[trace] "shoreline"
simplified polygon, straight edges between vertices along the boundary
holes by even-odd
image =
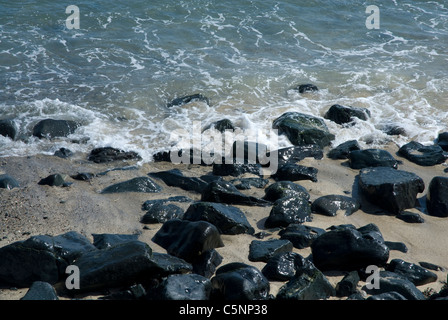
[[[37,235],[46,234],[54,236],[70,231],[78,231],[92,241],[92,234],[108,233],[139,234],[139,240],[148,243],[154,252],[166,253],[167,251],[150,240],[162,224],[143,224],[139,221],[145,212],[141,207],[146,200],[167,198],[174,196],[186,196],[193,200],[200,200],[201,194],[167,186],[161,179],[156,181],[164,189],[158,193],[130,193],[100,194],[101,190],[110,185],[136,177],[146,176],[150,173],[178,168],[187,176],[199,176],[212,172],[212,166],[177,164],[162,162],[145,163],[133,170],[118,170],[96,177],[89,182],[66,178],[74,184],[68,187],[54,187],[38,185],[39,180],[49,175],[58,173],[70,176],[82,172],[100,173],[112,168],[119,168],[136,165],[136,161],[121,161],[99,164],[87,160],[87,154],[77,153],[67,159],[44,155],[0,158],[0,173],[8,173],[20,183],[20,187],[10,190],[0,189],[1,212],[0,247]],[[386,241],[403,242],[408,248],[407,254],[391,249],[389,261],[396,258],[412,263],[429,262],[443,267],[445,271],[432,271],[438,275],[438,281],[417,287],[422,291],[432,289],[439,292],[447,278],[448,264],[445,245],[447,241],[448,218],[431,217],[415,208],[405,210],[411,212],[418,213],[426,222],[417,224],[407,223],[391,215],[377,215],[364,212],[362,208],[348,217],[340,212],[334,218],[312,213],[312,221],[303,224],[326,229],[334,225],[353,224],[356,228],[372,223],[376,224]],[[295,182],[307,189],[312,201],[323,195],[336,194],[354,196],[357,192],[356,177],[360,171],[345,165],[346,160],[334,160],[327,157],[328,148],[324,148],[324,159],[305,158],[297,164],[318,168],[317,182],[306,180]],[[216,249],[224,259],[218,267],[231,262],[242,262],[256,267],[261,270],[266,263],[248,261],[249,243],[257,238],[247,234],[238,235],[222,235],[224,247]],[[425,189],[417,198],[425,197],[429,183],[434,176],[444,176],[444,164],[427,167],[419,166],[397,155],[398,147],[392,143],[380,149],[388,150],[396,159],[402,162],[397,169],[413,172],[422,178],[425,184]],[[264,221],[269,214],[271,206],[261,207],[234,205],[243,211],[256,233],[261,232],[271,233],[263,239],[279,238],[278,232],[264,229]],[[0,300],[19,300],[27,291],[26,287],[13,290],[0,288]],[[324,273],[334,287],[344,276],[340,273]],[[252,188],[241,192],[260,198],[264,196],[264,188]],[[271,282],[271,294],[275,295],[285,282]],[[292,249],[306,258],[311,252],[310,248],[300,249]],[[185,211],[190,203],[177,203]],[[269,177],[269,185],[276,181]],[[235,177],[222,177],[227,181]]]

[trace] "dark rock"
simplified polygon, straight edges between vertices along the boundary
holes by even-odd
[[[303,84],[296,86],[294,89],[298,91],[299,93],[314,92],[319,90],[317,86],[312,84]]]
[[[35,236],[26,240],[15,242],[0,248],[0,287],[30,287],[34,281],[40,281],[47,282],[51,284],[55,284],[59,281],[60,275],[68,264],[53,251],[51,236]]]
[[[97,163],[105,163],[114,161],[135,160],[141,160],[140,155],[135,152],[131,151],[128,152],[114,148],[110,147],[104,147],[98,148],[92,150],[88,156],[88,160]]]
[[[0,188],[6,189],[10,190],[14,188],[19,188],[20,186],[17,180],[12,177],[9,175],[5,174],[1,174],[0,177]]]
[[[313,264],[309,263],[303,270],[297,271],[295,276],[279,289],[276,299],[281,300],[315,300],[326,299],[337,294],[336,293],[334,288],[322,272],[316,268]]]
[[[446,159],[443,148],[436,144],[429,146],[425,146],[415,141],[412,141],[402,146],[398,151],[398,154],[402,156],[412,162],[422,166],[432,166],[438,164],[444,163]]]
[[[358,118],[362,120],[366,121],[371,115],[369,110],[365,108],[360,108],[343,106],[336,104],[331,106],[324,116],[324,118],[328,119],[338,124],[344,124],[352,122],[354,119],[352,118]]]
[[[327,195],[318,198],[312,203],[311,208],[312,212],[322,214],[328,216],[336,216],[339,210],[345,211],[345,215],[348,216],[355,212],[359,210],[360,204],[357,200],[346,196],[338,195]]]
[[[366,300],[407,300],[404,296],[397,292],[393,291],[389,292],[387,292],[373,295],[368,297]]]
[[[61,158],[68,158],[72,156],[73,154],[74,153],[70,150],[66,148],[60,148],[59,150],[55,151],[54,155]]]
[[[423,268],[429,269],[435,271],[444,271],[444,268],[441,267],[437,265],[431,263],[425,262],[419,262],[420,266],[425,267]]]
[[[436,140],[438,145],[445,151],[448,151],[448,132],[442,132],[444,133],[439,133],[437,140]]]
[[[299,224],[306,222],[312,221],[310,204],[307,199],[296,197],[286,197],[275,201],[268,218],[266,220],[264,226],[267,228],[286,227],[290,224],[296,223]]]
[[[226,204],[211,202],[198,202],[191,204],[185,213],[183,219],[193,221],[206,221],[216,226],[220,233],[232,235],[245,233],[252,234],[254,233],[254,229],[248,222],[244,213],[238,208]]]
[[[400,242],[397,242],[385,241],[386,246],[392,251],[392,250],[399,251],[405,253],[409,252],[407,247],[404,243]]]
[[[296,112],[286,112],[273,122],[273,128],[278,130],[278,134],[285,134],[293,145],[297,146],[315,144],[322,148],[329,145],[335,136],[329,132],[327,127],[323,119],[300,113]]]
[[[38,183],[40,185],[59,186],[64,186],[65,182],[66,183],[65,179],[65,175],[57,174],[53,174],[49,176],[40,180]]]
[[[73,264],[79,268],[80,280],[79,289],[74,289],[80,292],[96,291],[108,288],[120,287],[137,283],[145,277],[147,271],[152,265],[151,258],[152,254],[152,250],[146,243],[136,240],[118,244],[101,250],[90,251],[81,255]]]
[[[182,259],[169,254],[153,252],[151,259],[151,264],[146,273],[149,277],[157,279],[162,278],[172,274],[180,274],[191,273],[193,270],[193,266],[189,263]]]
[[[293,278],[298,270],[302,270],[309,262],[304,257],[297,253],[293,252],[281,252],[276,254],[268,260],[266,264],[262,270],[263,275],[270,281],[287,281]]]
[[[118,193],[129,192],[152,193],[156,193],[161,191],[163,189],[148,177],[137,177],[132,179],[112,185],[106,188],[101,191],[102,194]]]
[[[209,183],[206,188],[202,191],[201,201],[208,202],[214,202],[230,204],[237,205],[262,206],[267,206],[271,205],[271,202],[251,196],[248,196],[240,192],[235,186],[230,183],[226,181],[218,181]]]
[[[178,301],[193,300],[209,300],[212,288],[211,282],[209,279],[197,274],[179,274],[177,275],[171,275],[163,280],[158,289],[159,293],[157,299],[164,300],[174,300]]]
[[[349,296],[357,292],[357,286],[360,279],[359,275],[357,271],[352,271],[345,275],[341,281],[337,283],[336,288],[336,295],[339,297]]]
[[[227,119],[223,119],[213,123],[213,127],[217,130],[223,133],[227,130],[235,130],[235,127],[231,120]]]
[[[357,140],[351,140],[343,143],[334,148],[328,152],[327,156],[332,159],[348,159],[349,157],[350,152],[358,150],[361,150],[361,147],[359,145]]]
[[[201,101],[206,103],[209,104],[209,99],[201,94],[191,94],[193,95],[189,95],[173,99],[172,101],[167,104],[167,106],[168,108],[176,106],[181,106],[187,104],[191,102],[197,101]]]
[[[406,209],[415,207],[417,194],[423,192],[425,188],[424,182],[420,177],[413,173],[386,167],[379,167],[375,168],[365,168],[360,171],[359,180],[359,185],[362,193],[368,201],[394,214],[398,214]]]
[[[415,285],[410,281],[406,278],[393,272],[385,271],[380,271],[379,283],[378,288],[369,289],[365,287],[364,290],[368,293],[373,295],[391,292],[396,292],[403,296],[406,300],[424,300],[426,299],[423,293],[417,289]]]
[[[249,141],[234,141],[232,148],[232,154],[233,162],[236,163],[255,164],[259,163],[264,165],[268,163],[267,153],[268,155],[267,145],[255,142]]]
[[[417,213],[416,213],[404,211],[399,214],[395,217],[397,218],[404,221],[408,223],[424,223],[424,219]]]
[[[317,175],[318,171],[316,168],[303,166],[291,163],[288,163],[278,168],[277,172],[272,176],[274,179],[284,181],[310,180],[317,183]]]
[[[178,169],[173,169],[171,170],[149,173],[150,176],[160,179],[164,182],[169,186],[178,187],[184,190],[190,191],[194,191],[200,193],[205,189],[208,183],[200,178],[196,177],[188,177],[184,176],[182,172]]]
[[[37,300],[41,301],[46,300],[59,300],[58,296],[55,289],[53,287],[50,283],[39,281],[35,281],[31,286],[25,295],[20,299],[23,300]]]
[[[86,237],[79,233],[74,231],[69,231],[69,232],[59,235],[51,237],[51,242],[47,245],[51,245],[54,251],[58,256],[62,258],[70,264],[76,259],[84,253],[97,250],[97,247],[92,244]]]
[[[401,135],[406,136],[406,134],[407,134],[405,129],[397,125],[393,125],[387,125],[380,129],[388,135],[392,136],[396,136]]]
[[[253,187],[259,188],[263,188],[269,183],[269,179],[255,178],[238,178],[240,179],[236,179],[229,181],[239,190],[247,190],[252,188]]]
[[[46,119],[42,120],[35,125],[33,129],[33,136],[40,138],[49,138],[49,139],[57,137],[65,137],[71,134],[73,134],[80,125],[78,122],[69,120],[62,120]]]
[[[91,173],[83,172],[75,175],[72,175],[71,178],[76,180],[85,181],[89,181],[95,177],[95,174]]]
[[[389,248],[387,247],[379,230],[374,224],[369,224],[358,229],[350,226],[342,226],[322,234],[314,240],[311,245],[313,260],[316,267],[320,270],[325,271],[329,270],[346,271],[353,271],[371,265],[383,266],[388,261],[389,255]]]
[[[287,227],[279,232],[280,239],[288,240],[292,243],[295,248],[300,249],[310,247],[312,243],[317,237],[326,232],[325,230],[320,228],[298,224],[289,224]]]
[[[432,179],[429,185],[427,194],[426,199],[427,210],[429,215],[439,217],[448,217],[448,177],[437,176]]]
[[[270,286],[269,282],[261,272],[256,267],[241,263],[235,263],[237,262],[227,264],[217,269],[215,276],[211,280],[213,289],[212,294],[212,299],[220,301],[225,300],[243,300],[247,301],[256,300],[267,300],[269,297]]]
[[[266,241],[254,240],[250,243],[249,249],[249,253],[248,260],[254,262],[260,261],[262,262],[266,262],[270,259],[275,255],[282,252],[291,252],[293,248],[292,244],[289,240],[275,239],[271,239]]]
[[[315,159],[319,160],[323,158],[323,150],[319,145],[315,144],[309,144],[311,145],[306,145],[287,147],[272,151],[267,153],[267,157],[272,157],[276,152],[278,159],[277,163],[280,166],[287,163],[295,163],[309,157],[313,157]]]
[[[302,186],[290,181],[279,181],[272,184],[265,189],[265,195],[263,199],[273,202],[281,198],[288,197],[292,197],[294,196],[309,200],[310,196],[307,190]]]
[[[214,274],[217,267],[223,262],[223,257],[214,249],[205,252],[198,257],[192,262],[193,266],[193,272],[197,274],[201,275],[207,278],[211,278]]]
[[[389,167],[397,169],[399,163],[388,151],[380,149],[368,149],[364,150],[353,150],[348,154],[349,164],[352,169],[361,169],[369,167]]]
[[[116,292],[114,292],[108,295],[98,298],[101,300],[143,300],[146,296],[147,294],[145,288],[140,284],[131,285],[128,289]]]
[[[213,163],[213,174],[220,176],[231,176],[238,177],[242,175],[247,173],[262,176],[263,174],[261,165],[257,163],[241,163],[235,162],[237,163]]]
[[[10,119],[2,119],[4,120],[0,120],[0,135],[11,138],[13,140],[15,140],[17,136],[18,132],[17,126],[16,125],[14,121]]]
[[[141,219],[140,222],[144,224],[150,224],[163,223],[167,221],[175,218],[182,219],[185,211],[181,208],[173,204],[163,204],[159,203],[151,207]]]
[[[121,243],[138,240],[138,234],[109,234],[105,233],[107,234],[92,234],[93,238],[93,245],[98,249],[103,249],[111,247]]]
[[[148,211],[150,209],[155,205],[161,204],[165,204],[169,202],[181,202],[179,203],[193,202],[193,200],[185,196],[174,196],[164,199],[160,199],[148,200],[144,202],[142,206],[142,210]]]
[[[152,239],[152,241],[167,250],[168,253],[172,255],[188,261],[192,261],[204,252],[215,248],[224,246],[218,230],[215,226],[208,222],[204,221],[192,221],[173,219],[164,223]]]
[[[434,273],[418,265],[404,261],[400,259],[393,259],[388,264],[385,269],[392,272],[399,274],[405,277],[409,280],[416,286],[418,286],[437,281],[437,275]]]

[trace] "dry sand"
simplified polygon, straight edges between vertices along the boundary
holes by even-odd
[[[85,154],[76,154],[67,160],[52,156],[41,155],[28,157],[12,157],[0,158],[0,173],[7,173],[19,181],[21,187],[10,190],[0,189],[0,247],[39,234],[57,235],[73,230],[81,233],[93,241],[92,233],[103,233],[140,234],[139,239],[149,244],[154,252],[167,252],[150,240],[161,224],[144,225],[139,222],[144,213],[141,208],[144,201],[151,199],[161,199],[177,195],[185,195],[194,200],[200,200],[199,194],[168,186],[159,180],[154,180],[163,187],[163,192],[151,194],[143,193],[100,194],[101,190],[109,185],[153,172],[167,170],[176,167],[183,171],[185,175],[198,176],[211,172],[212,168],[195,165],[175,165],[168,163],[152,163],[139,166],[137,170],[113,171],[87,182],[66,179],[74,184],[67,188],[37,185],[39,180],[55,173],[73,175],[79,172],[100,173],[112,168],[136,165],[132,162],[118,162],[103,164],[97,164],[87,161]],[[434,272],[438,275],[438,281],[418,287],[421,291],[432,290],[439,291],[447,279],[448,259],[446,248],[448,241],[448,218],[432,217],[413,208],[407,211],[419,213],[425,220],[424,224],[409,224],[391,215],[373,215],[360,210],[349,216],[345,216],[341,211],[335,218],[313,214],[313,220],[304,224],[325,229],[333,225],[350,224],[360,227],[370,223],[377,224],[385,240],[405,243],[408,249],[407,253],[396,251],[390,251],[390,259],[399,258],[409,262],[416,263],[423,261],[442,266],[446,270]],[[350,195],[356,194],[357,190],[356,177],[360,171],[349,168],[344,160],[332,160],[325,157],[320,160],[308,158],[300,162],[301,165],[312,166],[318,169],[318,182],[304,181],[297,182],[308,190],[311,196],[311,201],[323,195],[333,194]],[[222,235],[225,246],[216,250],[224,257],[222,264],[237,261],[253,265],[261,270],[265,264],[261,262],[248,261],[249,243],[256,238],[249,235]],[[396,155],[397,146],[389,145],[384,148],[388,150],[398,159],[404,162],[398,169],[416,173],[424,180],[426,188],[433,176],[444,176],[445,165],[422,167],[412,163]],[[264,231],[263,225],[272,207],[237,206],[246,213],[247,219],[257,232]],[[17,300],[25,295],[27,288],[0,289],[0,300]],[[326,273],[327,277],[333,285],[342,279],[343,273]],[[242,192],[257,197],[264,196],[264,189],[253,188]],[[284,282],[271,282],[271,293],[275,295]],[[294,251],[306,257],[312,252],[308,248]],[[277,230],[265,239],[278,238]],[[188,203],[178,203],[184,209],[188,208]],[[419,200],[426,195],[426,190],[418,196]]]

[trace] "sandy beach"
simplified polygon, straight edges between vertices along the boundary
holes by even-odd
[[[154,252],[166,253],[165,249],[150,241],[162,224],[141,224],[140,219],[143,215],[142,204],[147,200],[165,198],[178,195],[186,196],[194,200],[200,200],[200,194],[168,186],[158,179],[157,183],[164,188],[160,193],[139,193],[101,194],[100,191],[109,185],[136,177],[147,176],[148,173],[178,168],[186,175],[199,176],[211,172],[213,168],[196,165],[176,165],[166,162],[155,162],[138,166],[132,170],[118,170],[93,178],[90,182],[74,180],[70,176],[82,172],[100,173],[109,169],[137,165],[134,161],[97,164],[87,160],[87,154],[74,154],[71,158],[64,159],[49,155],[41,155],[26,157],[10,157],[0,158],[0,173],[5,173],[15,178],[20,184],[20,188],[0,189],[0,247],[37,235],[46,234],[55,236],[70,231],[77,231],[92,240],[92,234],[108,233],[131,234],[139,234],[139,240],[147,242]],[[347,217],[341,212],[335,217],[312,214],[313,220],[304,224],[325,229],[333,225],[352,224],[357,227],[372,223],[377,225],[386,241],[402,242],[408,247],[408,252],[404,253],[394,250],[390,251],[390,259],[399,258],[411,263],[428,262],[444,267],[444,271],[434,271],[438,277],[437,281],[418,287],[421,291],[430,290],[439,291],[447,279],[448,259],[446,251],[448,240],[448,218],[440,218],[427,215],[415,208],[407,210],[421,215],[425,223],[407,223],[391,215],[378,215],[366,213],[362,209]],[[296,181],[309,191],[312,201],[323,195],[336,194],[352,196],[357,194],[356,177],[360,171],[352,169],[346,164],[347,160],[333,160],[326,157],[328,149],[324,149],[324,159],[305,158],[299,164],[318,168],[318,181]],[[250,234],[241,235],[222,235],[224,247],[215,249],[224,257],[221,265],[232,262],[242,262],[253,265],[261,270],[265,263],[261,262],[251,262],[248,258],[250,242],[256,238]],[[416,173],[425,181],[425,191],[417,196],[419,200],[425,197],[429,183],[434,176],[444,176],[445,164],[428,167],[418,166],[397,155],[398,146],[389,145],[384,148],[402,162],[398,169]],[[237,205],[246,215],[248,222],[255,228],[255,233],[265,231],[271,234],[263,240],[279,238],[278,231],[264,230],[264,223],[272,207],[257,207]],[[39,180],[55,173],[68,175],[67,181],[74,183],[68,187],[54,187],[38,184]],[[0,289],[0,300],[18,300],[26,294],[27,288]],[[325,273],[330,282],[335,285],[342,279],[343,273]],[[241,192],[260,198],[264,196],[264,189],[253,188]],[[271,294],[275,295],[284,282],[271,282]],[[294,248],[293,251],[307,257],[312,250]],[[186,211],[189,203],[178,203]],[[273,179],[269,177],[269,184],[274,183]],[[94,295],[84,298],[96,298]],[[223,177],[227,180],[234,177]]]

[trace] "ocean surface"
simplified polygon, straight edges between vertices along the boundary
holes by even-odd
[[[395,0],[380,1],[330,0],[283,0],[279,1],[251,0],[206,1],[202,0],[134,0],[12,1],[0,0],[0,119],[13,119],[20,132],[16,141],[0,136],[0,156],[50,154],[61,147],[86,152],[95,147],[109,146],[139,152],[145,161],[151,161],[154,152],[178,147],[187,142],[173,139],[173,132],[188,132],[201,144],[207,127],[215,121],[227,118],[242,130],[242,135],[248,139],[272,145],[272,121],[285,112],[294,111],[322,117],[332,104],[368,108],[372,118],[345,127],[325,120],[330,131],[336,136],[333,146],[354,138],[365,146],[380,146],[392,140],[400,145],[415,140],[425,144],[433,143],[439,132],[448,131],[448,0],[431,1]],[[83,125],[68,138],[47,141],[32,137],[32,128],[39,121],[47,118],[77,120]],[[210,105],[200,102],[168,108],[167,104],[173,99],[199,92],[209,99]],[[314,93],[300,94],[291,88],[304,83],[314,83],[320,90]],[[405,130],[406,135],[392,136],[384,134],[384,128],[397,125]],[[290,144],[284,136],[277,138],[279,148]],[[65,11],[72,4],[79,9],[79,20],[74,20],[77,11]],[[368,27],[365,20],[377,23],[376,28]],[[379,11],[365,11],[371,5],[376,5]]]

